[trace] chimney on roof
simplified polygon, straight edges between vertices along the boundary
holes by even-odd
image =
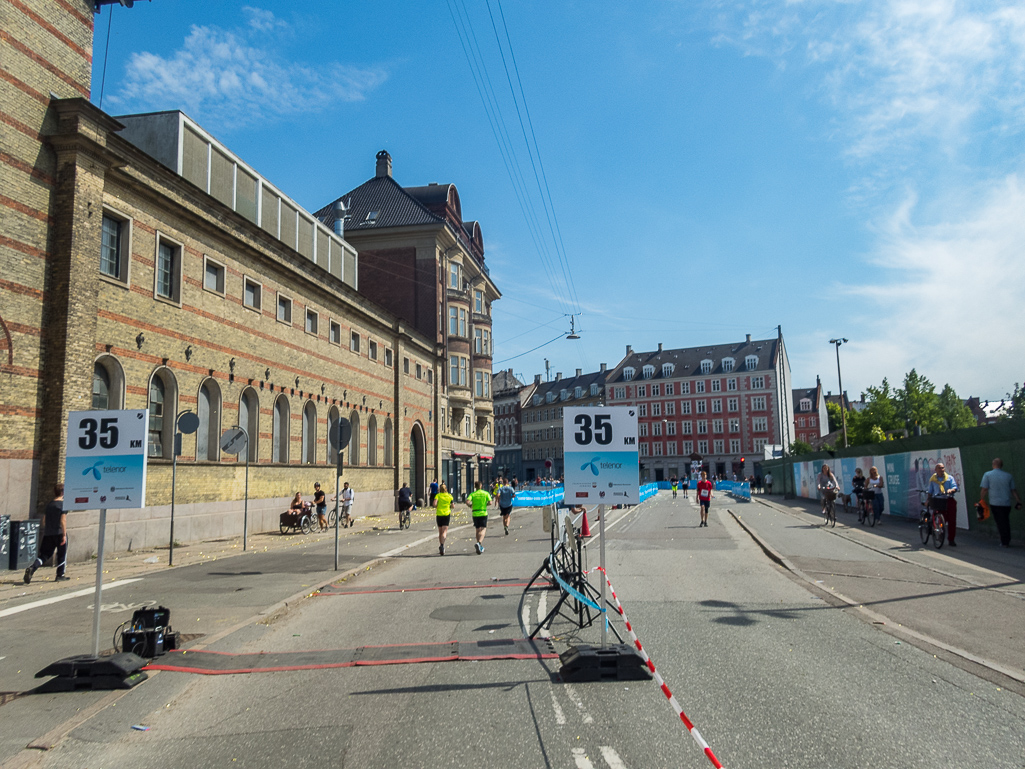
[[[557,372],[555,378],[555,382],[561,381],[562,377],[562,372]]]
[[[535,374],[534,379],[534,384],[538,386],[541,382],[541,375],[539,374]]]
[[[633,351],[632,346],[628,344],[627,346],[626,344],[626,355],[628,356],[632,355]]]
[[[600,372],[606,372],[607,370],[607,364],[605,363],[600,363]]]
[[[582,374],[582,370],[581,368],[577,368],[576,371],[576,377],[580,377]]]
[[[746,337],[746,343],[749,344],[751,343],[752,339],[751,334],[747,334]]]
[[[333,225],[333,231],[340,237],[344,237],[344,223],[346,208],[342,200],[338,198],[332,206],[332,214],[334,218]]]
[[[660,353],[663,351],[663,343],[659,342],[658,345],[657,352]]]
[[[818,376],[817,374],[816,379],[817,386],[820,386],[821,382],[819,374]]]
[[[513,368],[510,367],[507,371],[510,376],[513,376]]]
[[[388,177],[392,177],[392,160],[390,154],[385,150],[380,150],[376,156],[376,178]]]

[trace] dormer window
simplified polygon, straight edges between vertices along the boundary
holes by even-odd
[[[365,223],[374,223],[377,221],[380,212],[376,210],[368,212],[368,213],[365,219]]]
[[[625,367],[623,373],[624,381],[631,381],[635,376],[635,369],[632,367]]]
[[[542,402],[542,398],[539,394],[535,394],[532,398],[532,403],[535,407],[536,406],[540,405]]]
[[[600,393],[600,386],[596,383],[592,383],[590,387],[590,396],[598,396]]]
[[[645,365],[642,369],[642,377],[645,379],[650,379],[654,374],[655,369],[653,365]]]
[[[745,357],[745,366],[747,370],[753,370],[757,369],[758,365],[758,356],[754,355],[749,355]]]
[[[812,411],[812,404],[810,399],[805,398],[800,401],[800,411]]]
[[[662,377],[669,377],[673,374],[675,366],[671,363],[665,363],[662,367]]]
[[[564,401],[568,399],[569,397],[569,392],[567,389],[563,388],[560,392],[560,400]]]
[[[550,391],[545,395],[545,400],[547,403],[551,403],[555,401],[555,395],[554,391]]]
[[[703,359],[700,364],[700,370],[702,374],[707,374],[711,373],[713,366],[713,361],[710,359]]]
[[[724,372],[729,372],[734,370],[735,366],[735,359],[731,357],[727,357],[722,359],[722,367]]]
[[[574,393],[573,397],[576,398],[581,398],[583,394],[583,388],[577,385],[574,389]]]

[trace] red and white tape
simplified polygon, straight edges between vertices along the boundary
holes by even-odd
[[[717,769],[722,769],[722,765],[700,733],[687,716],[659,673],[634,632],[631,624],[604,569],[599,566],[593,570],[601,571],[610,591],[618,612],[624,620],[625,626],[631,639],[655,680],[694,740]]]

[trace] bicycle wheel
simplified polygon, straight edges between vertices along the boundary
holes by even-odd
[[[281,535],[286,535],[291,527],[282,521],[279,525]]]
[[[933,543],[936,549],[942,548],[945,540],[945,521],[942,514],[936,513],[933,518]]]
[[[829,523],[831,527],[835,527],[836,523],[836,512],[835,503],[830,502],[828,510]]]
[[[922,544],[926,544],[929,538],[932,533],[931,524],[928,516],[926,515],[920,518],[919,528],[920,536]]]
[[[873,506],[869,505],[866,509],[866,517],[868,521],[870,527],[874,527],[876,524],[876,519]]]
[[[300,528],[304,534],[309,534],[312,530],[312,520],[310,515],[306,514],[307,515],[303,515],[300,521]]]
[[[328,526],[333,528],[336,524],[337,517],[336,513],[333,509],[329,511],[327,516]]]

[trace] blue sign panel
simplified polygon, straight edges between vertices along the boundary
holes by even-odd
[[[109,508],[143,508],[145,504],[148,410],[98,410],[69,412],[65,469],[65,489],[64,510],[104,509]]]

